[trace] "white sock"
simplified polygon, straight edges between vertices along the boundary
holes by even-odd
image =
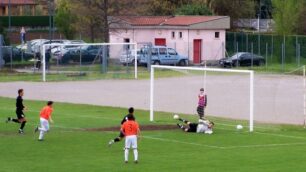
[[[40,130],[39,139],[40,140],[42,140],[44,135],[44,131],[42,130]]]
[[[138,161],[138,150],[136,149],[133,150],[134,154],[134,157],[135,161]]]
[[[129,149],[126,148],[125,151],[125,161],[128,161]]]

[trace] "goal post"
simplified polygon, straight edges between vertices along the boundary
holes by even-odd
[[[122,50],[116,50],[115,47],[112,51],[112,47],[120,46],[122,47],[126,46],[132,52],[129,52],[129,56],[133,57],[134,58],[133,62],[134,72],[134,78],[137,79],[138,77],[138,62],[139,60],[137,56],[137,43],[75,43],[57,44],[51,43],[53,44],[43,44],[40,48],[41,55],[42,75],[42,80],[43,82],[47,81],[46,74],[47,72],[46,67],[46,53],[47,49],[53,49],[53,47],[60,47],[61,51],[66,46],[73,46],[77,47],[88,46],[99,46],[103,47],[99,49],[101,49],[101,52],[104,46],[111,47],[107,50],[109,54],[108,53],[107,58],[111,58],[110,57],[112,53],[117,53],[115,58],[119,58],[117,59],[118,61],[120,57],[119,57]],[[81,61],[82,60],[80,56],[80,63]]]
[[[154,102],[155,85],[154,87],[155,81],[155,69],[160,69],[179,70],[187,70],[200,71],[204,71],[204,76],[205,74],[206,76],[206,72],[217,72],[232,73],[236,73],[245,74],[249,75],[249,130],[251,133],[254,129],[254,71],[250,70],[241,70],[225,69],[213,68],[187,67],[167,66],[153,65],[151,66],[150,81],[150,121],[154,121]]]

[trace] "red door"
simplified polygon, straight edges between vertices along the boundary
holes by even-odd
[[[194,39],[193,46],[193,62],[194,64],[198,64],[201,63],[201,48],[202,50],[201,45],[202,40],[200,39]]]
[[[155,38],[155,45],[162,46],[166,46],[166,39],[164,38]]]

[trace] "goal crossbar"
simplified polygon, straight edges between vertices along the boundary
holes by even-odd
[[[254,128],[254,103],[254,71],[250,70],[238,70],[228,69],[210,68],[190,67],[186,67],[168,66],[153,65],[151,66],[150,83],[150,121],[154,121],[154,70],[155,68],[164,69],[170,69],[189,70],[203,71],[218,72],[238,73],[245,73],[250,75],[250,81],[249,79],[250,87],[249,91],[250,93],[250,100],[249,98],[250,105],[249,110],[250,108],[249,115],[249,131],[252,132],[253,132]]]

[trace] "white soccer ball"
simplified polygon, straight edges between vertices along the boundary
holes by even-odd
[[[173,117],[173,119],[179,119],[179,115],[175,114]]]
[[[236,126],[237,130],[239,130],[243,129],[243,126],[239,124]]]

